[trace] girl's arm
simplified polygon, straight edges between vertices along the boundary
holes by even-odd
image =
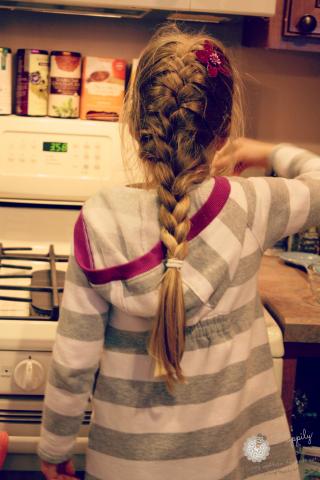
[[[108,305],[90,285],[86,277],[72,255],[69,260],[60,315],[46,390],[38,454],[43,461],[52,464],[61,464],[69,459],[79,430],[92,388],[104,342],[104,336],[108,315]]]
[[[218,155],[214,162],[216,170],[223,169],[227,165],[231,163],[236,174],[251,166],[259,166],[265,168],[272,168],[280,178],[266,177],[254,177],[247,179],[240,179],[246,195],[248,205],[252,211],[252,221],[250,226],[259,244],[262,251],[274,245],[279,239],[308,228],[320,224],[320,157],[313,153],[289,144],[283,144],[275,145],[250,139],[242,138],[225,147]]]
[[[320,224],[320,157],[313,153],[291,145],[281,144],[274,147],[268,156],[268,161],[273,170],[280,178],[269,177],[251,178],[247,181],[252,187],[256,203],[255,215],[252,230],[258,240],[262,251],[271,247],[280,239],[306,229]]]

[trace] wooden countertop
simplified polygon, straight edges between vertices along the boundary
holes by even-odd
[[[312,294],[310,289],[306,272],[302,270],[287,265],[277,257],[264,255],[259,275],[259,290],[261,295],[262,301],[276,318],[283,331],[284,342],[315,343],[320,343],[320,303],[317,303]]]

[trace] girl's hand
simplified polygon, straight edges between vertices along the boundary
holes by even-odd
[[[252,167],[256,167],[266,169],[269,167],[269,157],[275,145],[271,143],[261,142],[256,140],[245,138],[240,138],[232,142],[228,142],[221,150],[217,152],[213,160],[214,174],[220,175],[227,174],[233,174],[238,175],[247,168]]]
[[[79,480],[75,475],[75,470],[72,462],[73,461],[69,460],[59,464],[52,464],[41,460],[41,471],[44,475],[47,480]]]

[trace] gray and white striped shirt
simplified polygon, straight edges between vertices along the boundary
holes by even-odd
[[[61,312],[47,386],[39,452],[40,458],[57,464],[70,458],[96,372],[99,368],[93,399],[93,417],[90,430],[86,472],[86,480],[160,480],[173,478],[177,480],[230,480],[270,478],[300,479],[283,406],[276,386],[270,349],[257,286],[257,276],[263,252],[281,238],[320,223],[320,160],[316,155],[290,145],[279,145],[274,149],[271,160],[275,171],[284,178],[262,178],[216,177],[205,182],[191,192],[192,227],[189,236],[189,253],[182,268],[187,318],[185,352],[182,359],[182,368],[187,380],[186,385],[178,385],[173,395],[169,394],[161,378],[153,378],[154,362],[147,353],[148,336],[157,306],[159,285],[164,269],[158,217],[158,202],[156,192],[123,187],[103,190],[86,203],[75,227],[74,251],[69,263]],[[268,457],[260,462],[251,462],[243,452],[244,441],[259,433],[265,436],[271,448]]]

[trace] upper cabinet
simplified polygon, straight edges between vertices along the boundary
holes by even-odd
[[[189,8],[190,0],[120,0],[116,1],[100,0],[101,6],[114,6],[119,9],[121,6],[128,7],[145,8],[152,9],[175,10],[188,10]]]
[[[320,52],[320,0],[276,0],[276,12],[274,16],[269,19],[257,18],[246,18],[244,25],[244,36],[243,43],[247,46],[263,46],[268,48]]]
[[[274,15],[276,0],[7,0],[4,2],[0,1],[0,6],[10,5],[14,9],[41,9],[41,5],[44,5],[46,10],[50,7],[52,11],[55,6],[78,7],[88,9],[111,9],[119,10],[124,9],[144,9],[169,10],[216,13],[242,15],[269,16]]]
[[[182,10],[188,10],[189,6],[190,0],[116,0],[59,0],[62,3],[66,3],[70,4],[70,1],[72,1],[73,4],[89,6],[93,7],[94,6],[102,8],[112,8],[121,9],[121,7],[126,8],[143,8],[147,9]],[[49,0],[46,0],[46,4]],[[57,3],[55,1],[51,3]],[[38,2],[40,0],[35,0]]]
[[[191,11],[201,11],[217,13],[262,16],[271,16],[275,14],[276,0],[190,0],[190,7]]]
[[[288,37],[296,37],[302,35],[306,35],[310,38],[316,38],[320,39],[320,0],[315,1],[315,0],[291,0],[287,2],[285,10],[283,29],[283,34]]]
[[[20,1],[14,0],[7,0],[4,2],[0,1],[0,5],[5,4],[9,5],[9,6],[21,8],[30,6],[35,8],[42,4],[49,7],[50,6],[61,5],[73,7],[111,9],[121,10],[121,8],[126,9],[130,8],[141,9],[150,9],[173,10],[189,10],[190,4],[190,0],[114,0],[24,0]]]

